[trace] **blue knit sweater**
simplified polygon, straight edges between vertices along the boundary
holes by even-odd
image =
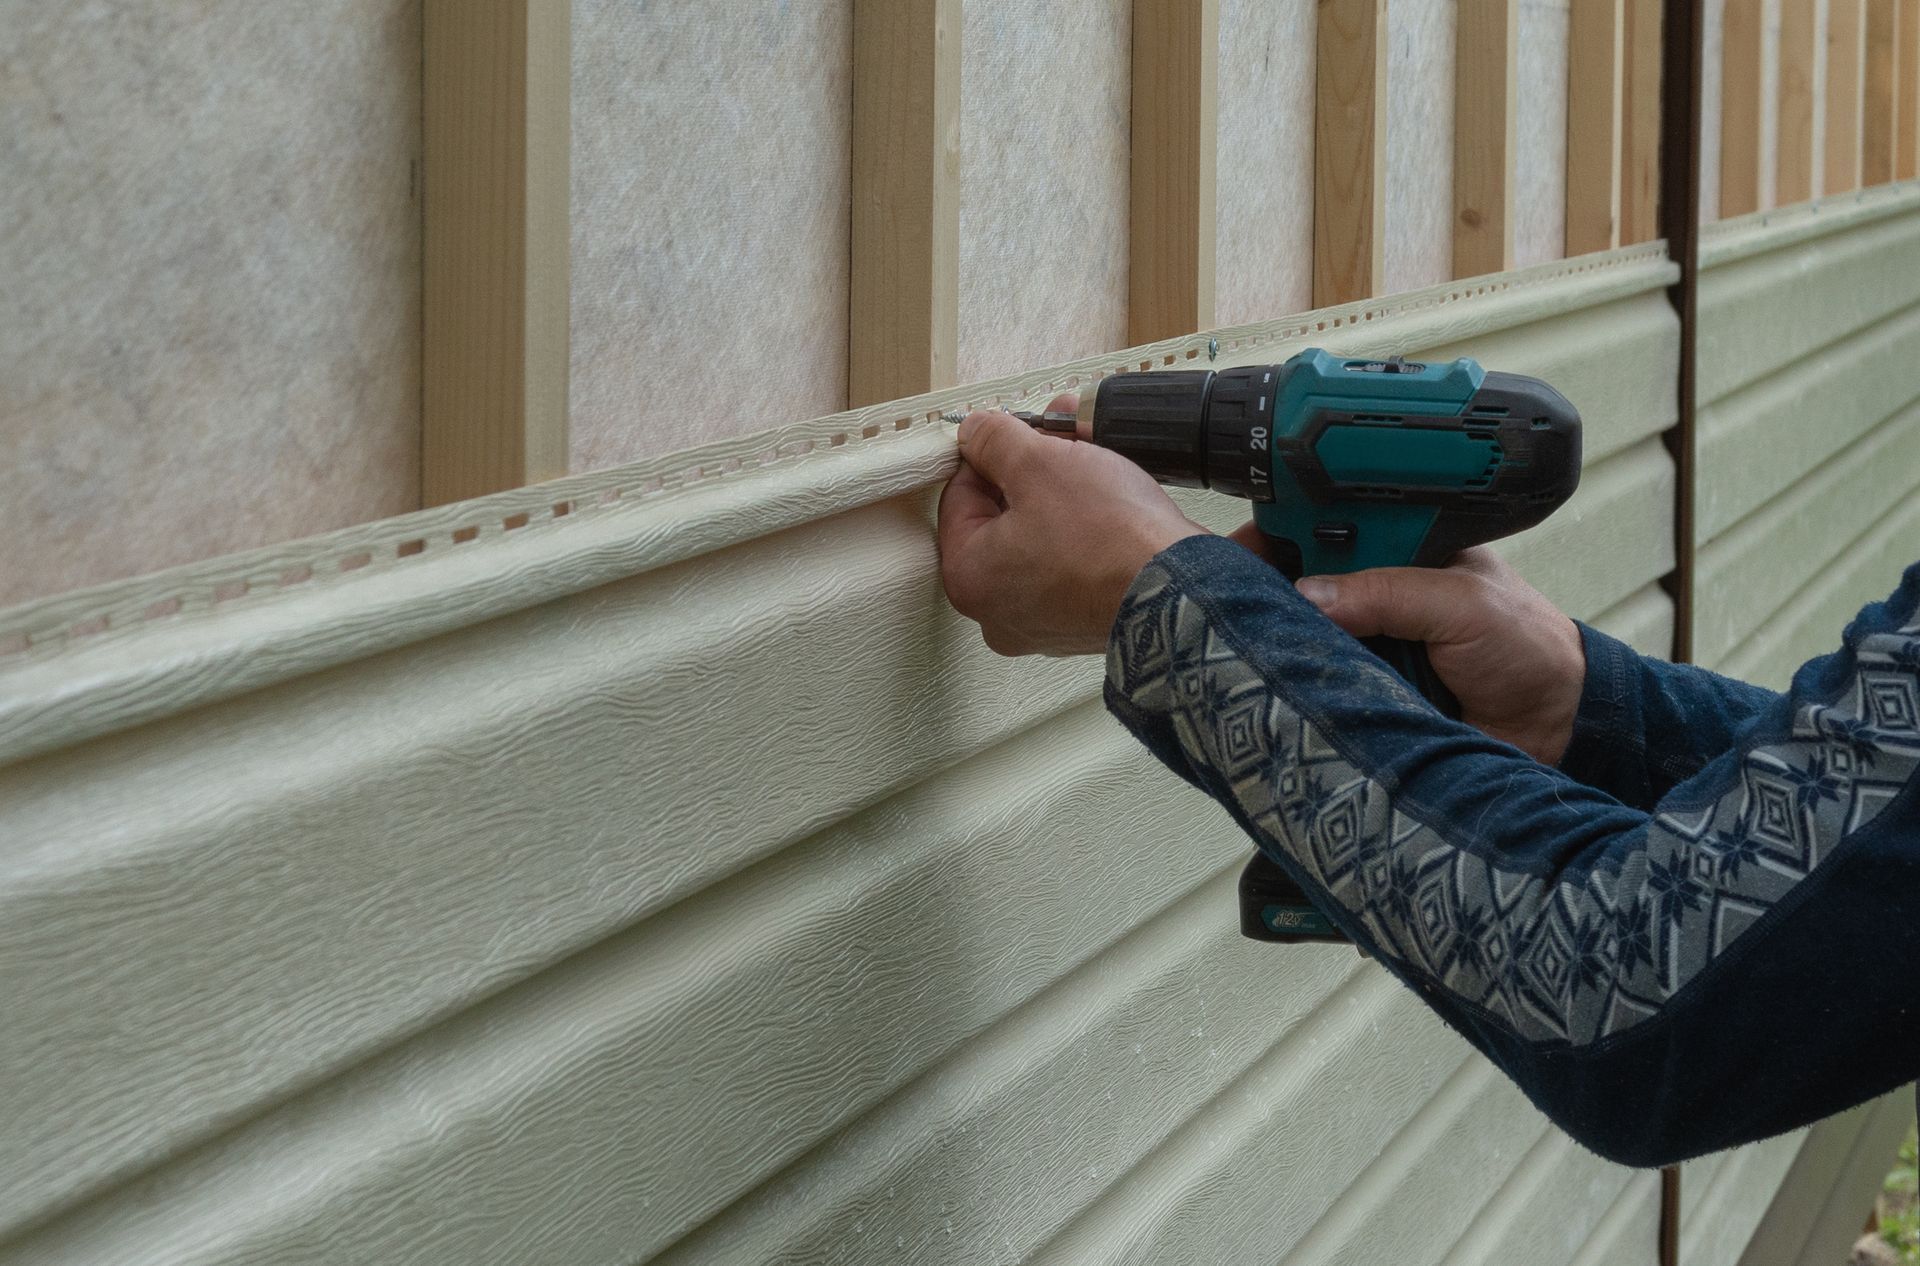
[[[1660,1165],[1801,1126],[1920,1077],[1920,564],[1887,602],[1867,607],[1846,631],[1843,649],[1802,666],[1785,696],[1650,658],[1583,626],[1588,672],[1571,748],[1556,770],[1437,712],[1256,557],[1224,538],[1190,537],[1160,554],[1135,580],[1112,632],[1107,705],[1169,767],[1217,799],[1343,930],[1514,1079],[1544,1113],[1596,1153],[1629,1165]]]

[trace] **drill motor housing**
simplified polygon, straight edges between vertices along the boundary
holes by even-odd
[[[1440,566],[1462,549],[1513,534],[1544,520],[1574,493],[1580,474],[1580,419],[1560,392],[1539,379],[1484,370],[1471,359],[1425,364],[1392,359],[1348,359],[1310,348],[1282,364],[1228,369],[1117,374],[1102,380],[1094,399],[1092,440],[1130,458],[1164,484],[1208,488],[1254,501],[1254,516],[1291,579],[1387,566]]]
[[[1104,378],[1092,399],[1091,440],[1130,458],[1164,484],[1205,488],[1249,499],[1278,566],[1290,579],[1389,566],[1442,566],[1462,549],[1511,535],[1545,520],[1576,491],[1581,467],[1580,415],[1560,392],[1537,378],[1484,370],[1471,358],[1431,363],[1343,357],[1310,348],[1282,364],[1212,370],[1127,373]],[[1254,939],[1287,942],[1343,942],[1348,939],[1277,864],[1257,852],[1240,879],[1241,930]],[[1441,710],[1458,717],[1458,703],[1433,673],[1422,645],[1375,637],[1364,642]]]

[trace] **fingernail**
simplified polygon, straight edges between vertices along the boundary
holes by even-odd
[[[1334,604],[1337,599],[1338,587],[1336,583],[1327,579],[1316,577],[1309,577],[1301,580],[1296,585],[1297,591],[1313,605],[1324,610]]]

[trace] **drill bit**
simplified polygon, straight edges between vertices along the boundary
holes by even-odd
[[[1051,432],[1072,434],[1077,431],[1078,419],[1076,413],[1016,411],[1009,410],[1010,415],[1036,429]],[[955,425],[964,420],[965,414],[951,413],[942,415],[943,421]]]

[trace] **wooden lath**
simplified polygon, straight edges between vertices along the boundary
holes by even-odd
[[[422,445],[422,504],[436,505],[559,476],[568,470],[569,296],[570,7],[560,0],[427,0],[424,10],[424,203]]]

